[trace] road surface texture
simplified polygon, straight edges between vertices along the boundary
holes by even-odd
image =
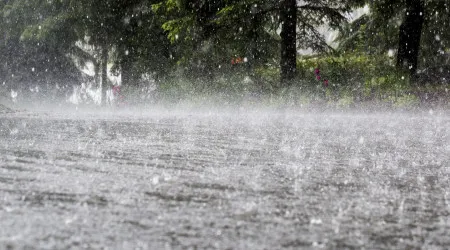
[[[444,249],[450,247],[450,116],[445,113],[430,112],[356,113],[349,112],[316,114],[288,111],[245,111],[231,112],[151,112],[144,114],[63,112],[56,113],[34,112],[4,112],[0,114],[0,249],[59,249],[80,248],[99,249],[309,249],[313,248],[338,249],[354,248],[381,249]]]

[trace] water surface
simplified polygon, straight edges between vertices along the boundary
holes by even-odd
[[[25,112],[0,114],[0,247],[53,249],[80,248],[150,248],[154,249],[191,248],[225,249],[336,248],[383,248],[387,249],[420,248],[445,248],[450,246],[449,164],[450,152],[450,118],[449,114],[403,112],[391,113],[324,113],[318,114],[290,111],[246,111],[232,112],[150,112],[145,114],[68,112],[64,113]]]

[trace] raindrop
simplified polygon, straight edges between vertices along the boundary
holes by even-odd
[[[322,224],[322,220],[319,218],[312,218],[310,222],[310,224],[317,225],[318,225]]]
[[[11,130],[10,133],[11,135],[15,135],[18,134],[19,130],[16,128],[15,128]]]
[[[393,49],[389,49],[388,51],[388,55],[389,57],[393,57],[395,52],[394,51]]]
[[[18,92],[17,92],[13,90],[11,90],[11,97],[14,103],[15,101],[16,103],[16,99],[18,95]]]
[[[152,179],[152,184],[155,185],[159,184],[159,176],[154,176]]]
[[[358,140],[359,145],[360,144],[364,144],[364,137],[360,136]]]

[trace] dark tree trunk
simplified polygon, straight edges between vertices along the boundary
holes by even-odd
[[[262,22],[260,13],[258,13],[258,11],[255,6],[253,15],[251,19],[251,30],[249,34],[250,37],[252,42],[250,44],[247,54],[250,54],[249,59],[248,64],[247,62],[249,72],[252,73],[257,62],[259,62],[260,58],[260,52],[258,42],[259,34],[258,32]]]
[[[196,60],[198,62],[194,62],[195,70],[194,75],[196,75],[200,78],[203,78],[209,80],[213,80],[214,76],[213,62],[211,61],[210,52],[205,53],[202,49],[209,46],[204,46],[205,43],[211,43],[211,37],[215,34],[216,30],[216,24],[212,21],[215,17],[217,11],[221,5],[221,1],[187,0],[188,8],[195,14],[197,23],[200,27],[199,31],[194,38],[194,43],[193,52],[200,52],[201,57]]]
[[[397,67],[402,70],[409,71],[410,76],[414,76],[417,70],[418,64],[418,60],[420,45],[421,33],[424,20],[424,4],[423,0],[407,0],[406,3],[406,11],[404,20],[400,27],[399,34],[399,41],[397,57]]]
[[[282,86],[286,86],[292,80],[293,80],[296,74],[296,56],[297,52],[296,45],[296,34],[297,12],[296,0],[281,0],[281,6],[280,17],[282,25],[281,36],[281,53],[280,68],[281,74],[280,74]]]
[[[102,105],[106,105],[107,103],[107,98],[106,94],[108,89],[107,68],[108,54],[108,50],[106,46],[102,46],[101,55],[101,91],[102,95],[101,100]]]

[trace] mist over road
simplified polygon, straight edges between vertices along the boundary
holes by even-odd
[[[0,112],[0,248],[29,248],[50,249],[83,248],[222,249],[339,248],[369,247],[378,249],[429,248],[444,248],[450,245],[449,165],[450,151],[450,118],[448,114],[406,112],[369,114],[345,113],[259,112],[155,112],[143,114],[116,113],[112,112],[80,114],[35,112]]]

